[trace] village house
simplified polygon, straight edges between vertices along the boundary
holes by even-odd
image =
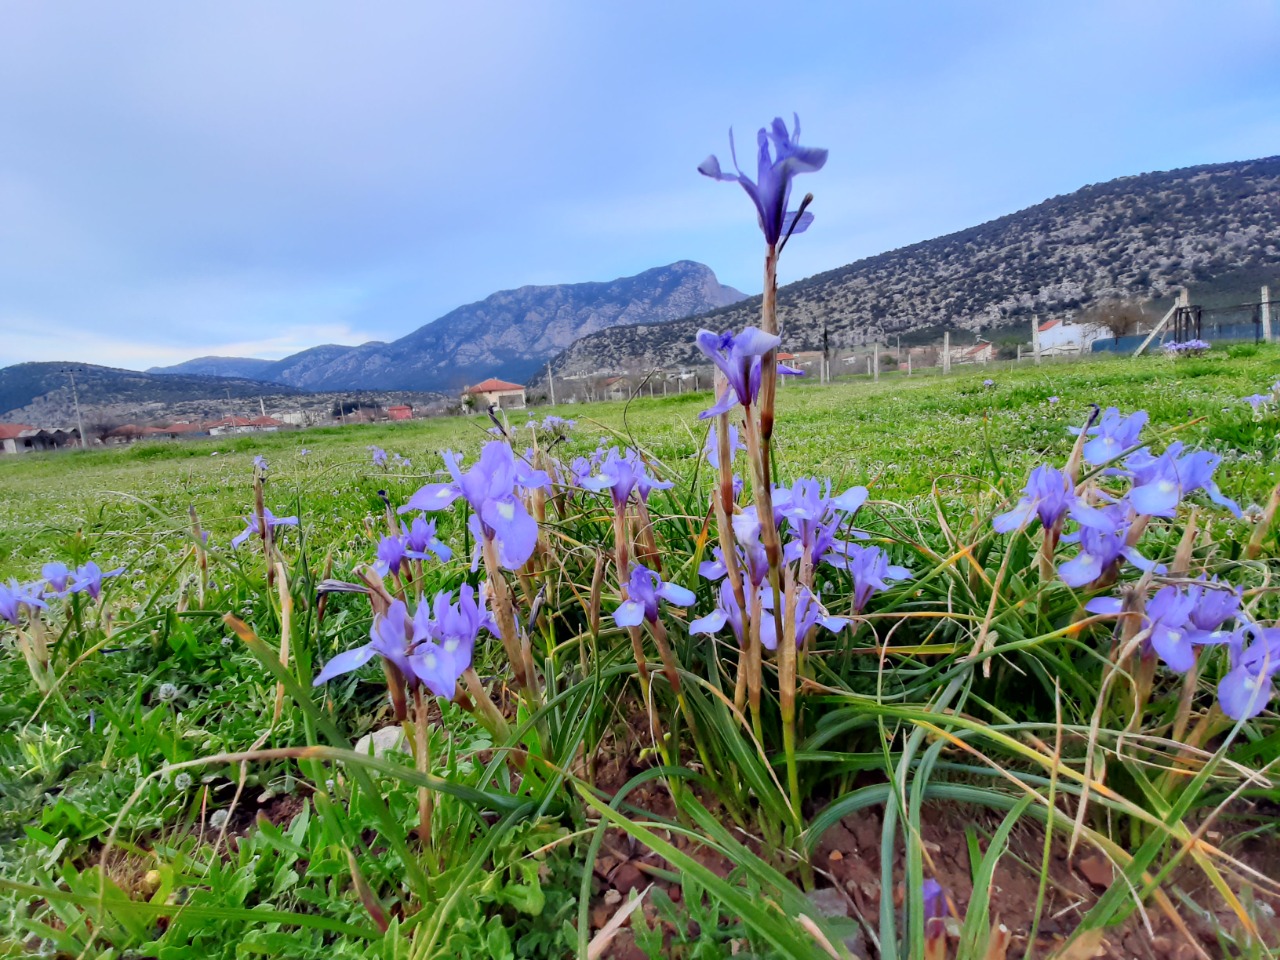
[[[985,364],[995,360],[995,348],[993,344],[988,342],[981,342],[973,345],[952,347],[950,352],[951,364]]]
[[[389,419],[393,421],[400,421],[413,419],[413,408],[408,405],[391,405],[386,408],[386,412]]]
[[[1051,319],[1040,324],[1038,334],[1041,356],[1053,356],[1076,355],[1087,351],[1094,340],[1098,339],[1102,332],[1096,325],[1075,323],[1068,319]]]
[[[47,430],[24,424],[0,424],[0,453],[11,454],[51,450],[81,445],[78,431],[61,429]]]
[[[601,380],[598,385],[599,393],[602,399],[611,400],[627,400],[630,396],[630,385],[626,377],[620,376],[613,376]]]
[[[473,404],[481,408],[495,406],[501,409],[520,409],[526,406],[525,387],[495,378],[489,378],[475,385],[466,387],[463,392],[464,403],[469,397]]]

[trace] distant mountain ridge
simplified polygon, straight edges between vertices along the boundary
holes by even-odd
[[[171,375],[189,375],[247,379],[263,381],[271,380],[269,374],[276,365],[276,361],[254,358],[205,356],[170,366],[147,368],[146,374]]]
[[[1129,176],[1085,187],[975,227],[873,256],[779,288],[779,322],[788,349],[819,348],[825,325],[831,346],[849,347],[900,334],[950,328],[977,332],[1017,326],[1028,331],[1032,317],[1060,316],[1107,297],[1169,298],[1180,285],[1211,291],[1245,276],[1272,284],[1273,297],[1280,299],[1280,156]],[[581,338],[552,362],[558,373],[569,374],[702,363],[692,341],[698,328],[737,329],[759,321],[759,295],[727,307],[669,324],[618,326]]]
[[[247,377],[314,391],[377,389],[451,392],[490,376],[522,382],[580,337],[620,324],[656,324],[723,307],[743,299],[744,294],[719,282],[710,267],[690,261],[680,261],[612,281],[524,287],[503,291],[457,309],[395,341],[366,343],[358,346],[321,345],[276,361],[240,358],[206,357],[148,371],[151,375],[198,374]]]
[[[104,407],[126,407],[136,411],[133,416],[144,417],[150,412],[160,413],[173,404],[196,401],[207,401],[210,411],[224,410],[230,399],[256,399],[264,395],[297,395],[305,393],[297,388],[247,379],[191,375],[164,375],[79,363],[49,362],[28,362],[0,368],[0,418],[19,420],[25,414],[43,425],[74,426],[74,407],[71,380],[74,375],[76,394],[88,427],[88,419]]]

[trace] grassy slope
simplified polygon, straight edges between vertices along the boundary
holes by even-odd
[[[1255,429],[1243,396],[1262,390],[1280,377],[1280,351],[1270,349],[1244,357],[1217,356],[1196,361],[1102,359],[1016,368],[999,365],[960,372],[951,377],[888,375],[877,384],[861,378],[828,386],[789,384],[781,393],[777,451],[783,478],[801,472],[832,477],[836,483],[871,482],[880,498],[901,500],[927,493],[935,477],[956,473],[994,480],[996,467],[1018,480],[1046,455],[1062,456],[1071,443],[1067,428],[1084,420],[1090,403],[1149,410],[1158,430],[1205,417],[1179,435],[1191,445],[1209,446],[1227,454],[1219,484],[1243,505],[1261,500],[1278,478],[1267,452],[1276,440]],[[186,527],[187,505],[194,504],[217,543],[237,532],[251,499],[251,458],[262,453],[274,467],[270,505],[288,512],[309,511],[311,544],[322,549],[380,506],[376,491],[384,487],[398,503],[442,465],[438,451],[449,447],[474,452],[488,423],[483,416],[142,445],[124,449],[0,459],[0,576],[30,576],[57,542],[81,528],[108,530],[125,560]],[[630,435],[674,469],[685,472],[702,443],[704,426],[695,418],[710,401],[705,394],[557,408],[580,421],[572,452],[587,452],[607,430]],[[413,459],[413,471],[384,474],[371,466],[367,447],[372,443]],[[994,389],[983,388],[987,376],[997,380]]]

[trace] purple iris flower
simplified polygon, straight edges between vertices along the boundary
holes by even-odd
[[[670,489],[674,483],[655,480],[649,473],[642,459],[636,451],[629,449],[623,453],[613,446],[599,465],[599,474],[582,478],[579,484],[585,489],[597,492],[609,491],[616,507],[626,503],[634,490],[642,502],[647,502],[650,493],[656,489]]]
[[[1150,632],[1148,643],[1164,663],[1177,673],[1184,673],[1194,665],[1195,657],[1192,641],[1191,632],[1188,628],[1190,615],[1196,599],[1171,585],[1162,588],[1147,602],[1145,612],[1146,625]]]
[[[1159,568],[1126,543],[1131,522],[1128,504],[1120,503],[1100,508],[1088,508],[1088,525],[1082,524],[1079,532],[1065,536],[1063,542],[1078,542],[1081,550],[1076,557],[1058,566],[1058,572],[1063,582],[1076,589],[1095,580],[1123,557],[1141,570],[1147,571]]]
[[[377,550],[374,568],[381,576],[398,575],[401,566],[405,561],[405,544],[403,539],[396,535],[386,535],[381,538]]]
[[[1212,476],[1221,462],[1221,457],[1206,451],[1195,451],[1183,455],[1183,444],[1175,442],[1158,458],[1142,450],[1127,458],[1124,464],[1132,474],[1134,486],[1127,496],[1138,513],[1171,518],[1176,514],[1176,507],[1183,497],[1203,489],[1213,503],[1226,508],[1238,517],[1242,514],[1238,504],[1223,495]]]
[[[1250,404],[1255,413],[1266,407],[1272,400],[1271,395],[1259,394],[1255,394],[1243,398],[1243,401]]]
[[[755,586],[759,586],[768,575],[768,564],[767,553],[758,538],[750,542],[737,541],[737,553],[739,565],[746,573],[748,581]],[[701,562],[699,566],[699,575],[708,580],[717,581],[727,576],[727,567],[722,549],[717,545],[712,551],[714,559]]]
[[[257,517],[250,516],[246,518],[246,529],[231,540],[231,548],[236,549],[249,538],[257,535],[259,531]],[[297,516],[276,518],[269,508],[264,508],[264,517],[267,527],[272,530],[282,526],[290,526],[295,527],[299,526],[299,520]]]
[[[801,645],[808,634],[814,627],[820,624],[832,632],[838,632],[851,624],[847,618],[830,616],[807,587],[798,586],[795,607],[795,637],[797,646]],[[771,614],[760,616],[759,628],[761,645],[767,650],[776,650],[778,643],[775,618],[771,615],[774,610],[772,588],[760,587],[761,609]]]
[[[937,919],[945,918],[948,913],[944,889],[937,880],[931,878],[924,880],[921,887],[924,915],[926,922]]]
[[[477,539],[491,540],[497,545],[499,562],[505,569],[516,570],[523,566],[535,549],[538,533],[537,522],[530,516],[517,492],[517,488],[530,489],[549,486],[550,480],[544,472],[533,470],[516,458],[508,445],[500,441],[490,441],[483,446],[478,462],[464,474],[457,458],[450,450],[442,455],[453,480],[449,483],[435,483],[422,486],[398,512],[403,513],[415,510],[432,512],[446,509],[459,498],[466,499],[473,511],[469,524]]]
[[[1262,713],[1274,695],[1273,679],[1280,671],[1280,628],[1265,628],[1250,624],[1243,632],[1253,640],[1246,648],[1241,641],[1231,645],[1231,669],[1219,682],[1217,693],[1222,710],[1227,716],[1238,721],[1249,719]]]
[[[269,467],[266,458],[262,455],[256,455],[253,459],[253,465],[255,469],[265,475],[268,471]]]
[[[730,147],[736,174],[724,173],[715,155],[708,157],[698,168],[699,172],[716,180],[739,183],[755,205],[759,222],[767,244],[773,246],[790,233],[802,232],[812,221],[812,214],[787,210],[792,178],[798,174],[819,171],[827,160],[827,149],[799,146],[800,124],[795,115],[794,132],[789,132],[781,118],[775,118],[770,129],[761,128],[758,133],[758,163],[757,178],[754,182],[742,172],[738,164],[732,131],[730,129]]]
[[[99,598],[102,587],[102,581],[106,578],[116,577],[123,573],[125,568],[121,567],[104,573],[95,562],[89,561],[75,570],[69,592],[74,593],[87,592],[91,598],[95,601]]]
[[[393,664],[405,679],[411,679],[414,675],[408,658],[415,639],[414,623],[409,619],[407,608],[402,601],[394,600],[385,615],[376,616],[370,631],[370,642],[360,647],[338,654],[329,661],[313,682],[313,686],[318,686],[337,676],[359,668],[377,655]]]
[[[391,454],[393,463],[398,467],[404,469],[408,469],[412,467],[412,461],[408,458],[404,457],[398,453]]]
[[[51,592],[58,596],[65,596],[68,591],[68,586],[72,576],[72,572],[64,563],[55,561],[43,564],[42,575]]]
[[[720,463],[718,430],[716,425],[712,423],[704,447],[704,454],[710,465],[718,470],[722,468]],[[745,445],[740,442],[737,425],[731,424],[728,426],[730,469],[736,452],[745,449]]]
[[[696,336],[696,346],[723,372],[728,385],[713,407],[700,413],[698,419],[705,419],[729,412],[737,404],[748,406],[755,402],[759,392],[762,374],[762,358],[781,344],[780,337],[766,333],[750,325],[737,335],[727,331],[719,334],[706,330],[699,330]],[[781,375],[803,375],[802,371],[779,364],[777,370]]]
[[[369,445],[366,449],[370,452],[373,465],[380,468],[385,468],[388,461],[388,455],[386,451],[376,445]]]
[[[435,522],[426,520],[422,515],[414,519],[409,528],[401,521],[401,529],[405,547],[405,553],[409,558],[423,560],[428,558],[428,554],[433,554],[442,562],[448,562],[452,557],[452,549],[437,538]]]
[[[689,623],[688,630],[691,635],[715,635],[728,623],[731,627],[739,646],[744,645],[744,621],[742,612],[738,605],[732,586],[726,579],[721,581],[718,593],[718,604],[712,612]]]
[[[298,457],[306,457],[310,455],[309,449],[304,447],[304,448],[300,449],[298,453]]]
[[[36,608],[46,608],[47,604],[40,597],[36,585],[20,585],[17,580],[11,578],[7,585],[0,581],[0,618],[18,626],[21,608],[25,606],[30,610]]]
[[[695,593],[677,584],[664,582],[657,573],[639,564],[634,564],[628,582],[628,598],[613,612],[613,618],[619,627],[639,626],[644,620],[657,623],[660,599],[682,608],[692,606],[696,601]]]
[[[1138,438],[1149,417],[1146,411],[1138,411],[1128,417],[1122,417],[1117,408],[1109,407],[1103,414],[1098,424],[1086,432],[1093,437],[1083,445],[1084,460],[1093,465],[1105,464],[1137,444]],[[1071,428],[1071,432],[1078,435],[1081,428]]]
[[[1240,614],[1242,594],[1241,588],[1227,589],[1216,585],[1216,581],[1207,581],[1202,584],[1196,584],[1186,588],[1193,604],[1188,618],[1195,632],[1193,642],[1204,644],[1229,641],[1230,634],[1221,630],[1222,625]]]
[[[1057,524],[1077,502],[1069,477],[1051,465],[1044,464],[1032,470],[1021,498],[1013,509],[992,519],[992,526],[998,533],[1007,533],[1021,528],[1028,524],[1034,516],[1038,516],[1044,528],[1049,529]]]
[[[876,593],[889,589],[892,582],[914,579],[911,571],[903,566],[890,564],[887,555],[879,547],[851,545],[843,558],[844,563],[840,565],[850,573],[854,586],[854,611],[861,613],[872,596]]]
[[[1056,395],[1048,397],[1048,403],[1052,405],[1056,405],[1060,402],[1060,398]]]
[[[474,589],[467,583],[459,588],[457,603],[452,603],[449,592],[438,592],[432,604],[420,604],[414,619],[415,639],[419,641],[408,659],[414,676],[436,695],[451,701],[455,697],[458,679],[471,666],[474,647],[481,629],[496,635],[498,628],[485,609],[483,591],[477,604]]]
[[[829,480],[824,485],[811,478],[798,478],[791,488],[775,487],[773,502],[777,511],[787,522],[789,531],[796,537],[785,545],[784,557],[789,563],[798,560],[807,552],[813,563],[826,562],[839,567],[844,566],[838,558],[847,554],[850,544],[837,538],[836,533],[861,507],[869,497],[868,488],[861,486],[853,487],[836,496],[831,496]],[[865,538],[865,534],[853,530],[854,538]]]

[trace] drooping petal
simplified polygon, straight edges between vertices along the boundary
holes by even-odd
[[[696,603],[696,596],[693,591],[674,583],[665,582],[657,591],[659,596],[673,605],[681,607],[690,607]]]
[[[494,531],[501,565],[508,570],[517,570],[526,563],[536,547],[538,534],[538,523],[530,516],[522,503],[512,495],[498,499],[485,502],[480,516],[484,523]]]
[[[360,647],[340,653],[331,658],[313,682],[313,686],[320,686],[336,676],[352,671],[362,666],[375,656],[376,652],[371,643]]]
[[[632,627],[641,625],[645,618],[645,605],[635,600],[626,600],[613,612],[613,618],[616,624],[621,627]]]
[[[688,630],[690,634],[713,635],[721,630],[729,620],[723,609],[715,608],[712,612],[689,623]]]
[[[738,403],[737,395],[731,387],[726,387],[713,407],[699,413],[698,419],[703,420],[719,416],[732,410]]]
[[[1253,718],[1263,711],[1273,696],[1273,685],[1269,676],[1252,672],[1245,665],[1239,665],[1226,674],[1219,683],[1217,692],[1219,701],[1224,713],[1233,720],[1240,721]]]
[[[407,503],[398,509],[398,513],[402,514],[416,510],[433,512],[446,509],[462,495],[460,487],[453,483],[432,483],[424,486],[414,493]]]

